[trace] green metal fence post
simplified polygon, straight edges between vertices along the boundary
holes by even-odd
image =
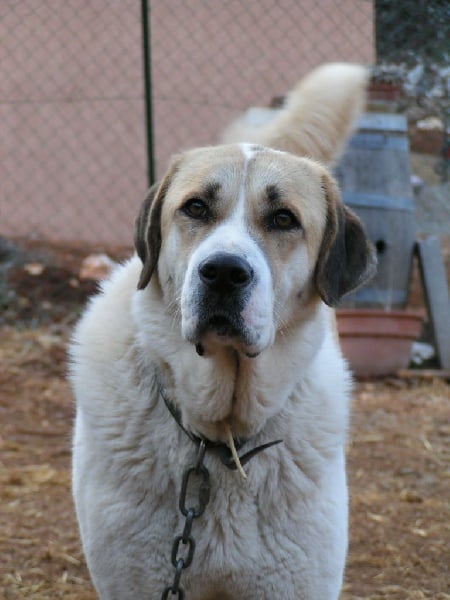
[[[151,61],[151,36],[148,0],[141,0],[142,39],[143,53],[144,81],[145,115],[146,136],[147,156],[147,172],[149,187],[155,182],[154,164],[153,141],[153,121],[152,98]]]

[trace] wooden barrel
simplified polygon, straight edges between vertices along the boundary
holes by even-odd
[[[368,234],[377,249],[378,265],[377,275],[366,286],[344,298],[342,306],[389,308],[403,308],[407,301],[415,233],[414,208],[409,165],[409,149],[406,118],[400,115],[369,113],[360,118],[357,131],[350,140],[335,172],[342,191],[344,202],[358,214],[364,223]]]

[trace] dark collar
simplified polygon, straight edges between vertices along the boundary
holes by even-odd
[[[232,470],[236,470],[237,466],[231,452],[230,448],[223,442],[215,442],[208,439],[197,436],[188,430],[183,426],[179,409],[171,402],[161,384],[158,384],[159,392],[167,408],[177,424],[186,435],[198,446],[203,442],[206,450],[216,454],[223,464],[228,468]],[[242,467],[252,458],[260,452],[283,441],[284,440],[276,440],[255,447],[239,457]],[[239,451],[249,440],[244,438],[234,438],[236,450]]]

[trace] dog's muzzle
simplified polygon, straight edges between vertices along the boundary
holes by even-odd
[[[250,248],[248,253],[244,251],[214,251],[206,252],[201,248],[201,258],[193,254],[184,281],[181,299],[182,329],[184,339],[195,345],[199,354],[214,352],[217,346],[228,346],[250,357],[255,357],[272,342],[273,334],[271,280],[270,273],[264,260],[260,258],[254,248]]]
[[[220,252],[208,257],[198,265],[198,275],[200,280],[199,333],[209,331],[216,334],[220,337],[242,337],[245,329],[241,313],[255,279],[253,269],[246,259],[238,255]]]

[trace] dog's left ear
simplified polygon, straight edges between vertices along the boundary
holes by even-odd
[[[323,301],[330,306],[335,307],[344,295],[364,284],[375,274],[377,261],[374,248],[368,238],[361,221],[348,207],[343,204],[336,183],[326,172],[321,179],[327,202],[327,223],[318,258],[314,278],[316,288]]]
[[[162,182],[152,185],[142,205],[139,213],[135,221],[134,240],[136,251],[143,264],[143,266],[138,284],[138,289],[141,290],[147,286],[155,270],[158,261],[161,244],[161,215],[164,198],[181,161],[181,157],[177,157],[171,164]]]

